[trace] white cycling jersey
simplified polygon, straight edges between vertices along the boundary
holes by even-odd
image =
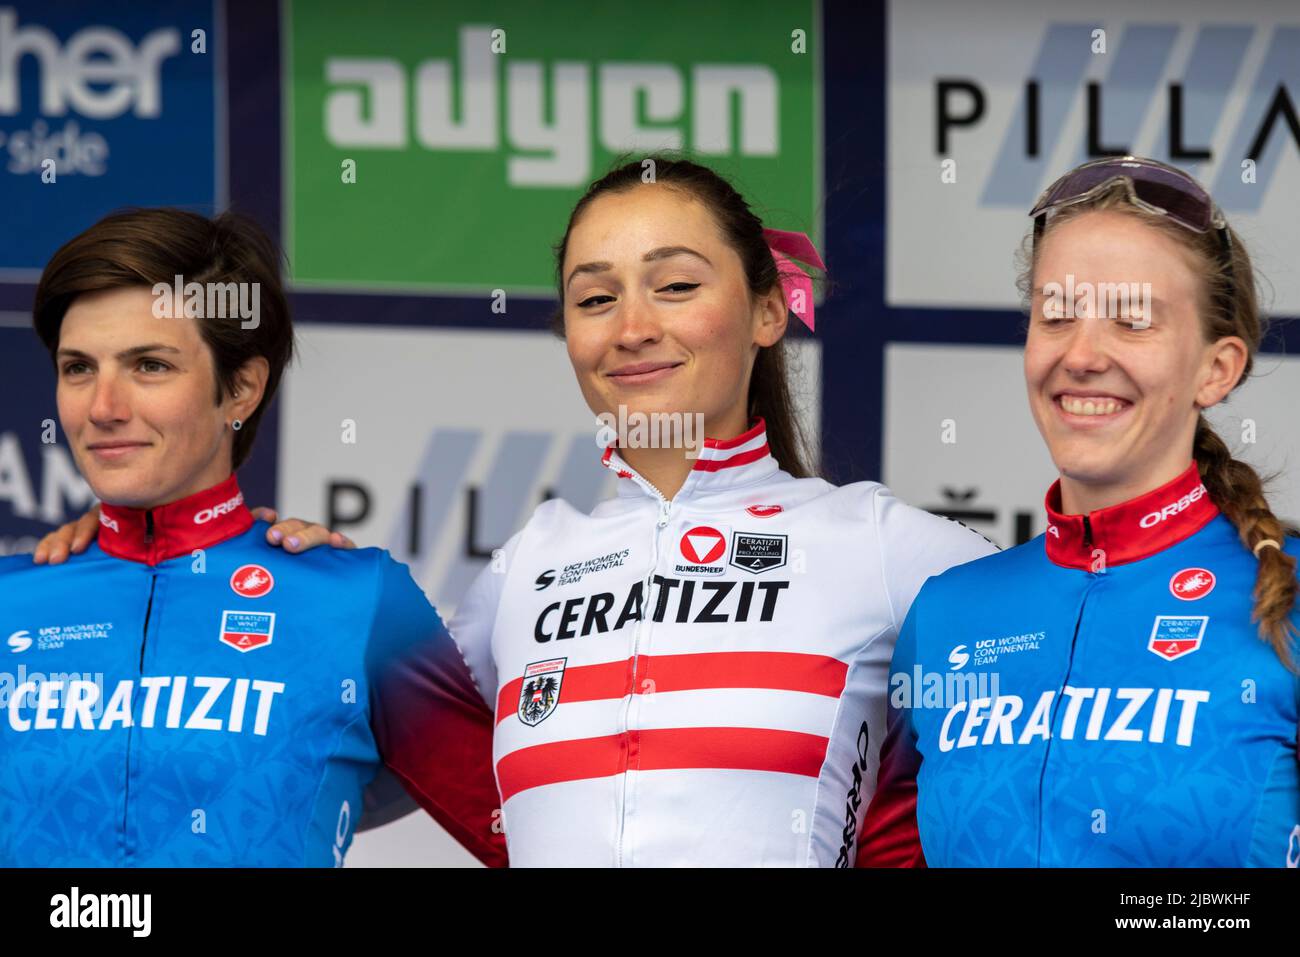
[[[603,459],[621,477],[617,495],[585,515],[560,500],[545,501],[468,591],[450,627],[496,716],[494,759],[510,861],[522,866],[850,865],[875,781],[886,710],[887,672],[897,633],[917,592],[929,576],[996,550],[983,537],[956,523],[907,505],[876,482],[836,487],[821,479],[795,479],[771,457],[762,421],[730,442],[707,441],[678,495],[668,501],[611,450]]]

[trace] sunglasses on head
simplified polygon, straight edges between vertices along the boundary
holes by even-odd
[[[1217,232],[1231,279],[1231,241],[1224,215],[1205,189],[1194,179],[1183,171],[1155,160],[1132,156],[1119,156],[1089,161],[1068,172],[1053,183],[1042,193],[1029,214],[1034,220],[1034,244],[1041,239],[1049,213],[1099,197],[1118,184],[1123,185],[1132,204],[1150,213],[1165,216],[1182,226],[1197,233]]]

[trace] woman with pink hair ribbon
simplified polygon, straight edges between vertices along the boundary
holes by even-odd
[[[579,388],[610,439],[600,460],[618,476],[616,495],[584,514],[558,498],[543,503],[482,572],[458,606],[450,630],[495,717],[493,758],[511,864],[529,866],[851,866],[874,783],[885,719],[888,665],[899,629],[917,592],[930,575],[995,551],[985,539],[960,525],[907,505],[877,482],[832,486],[810,467],[787,372],[784,341],[791,312],[814,329],[813,283],[799,263],[826,268],[807,236],[765,227],[740,194],[712,169],[684,159],[656,156],[623,164],[592,184],[575,206],[557,250],[555,331],[565,342]],[[267,533],[292,551],[348,541],[320,526],[289,519]],[[57,560],[72,540],[71,528],[41,549]]]

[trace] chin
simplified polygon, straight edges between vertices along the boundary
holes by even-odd
[[[116,470],[97,469],[84,473],[87,481],[95,495],[100,501],[119,506],[137,508],[146,507],[156,500],[156,484],[138,468]]]
[[[617,416],[619,406],[623,405],[629,415],[634,413],[643,415],[664,414],[693,414],[696,410],[688,408],[688,404],[679,397],[653,393],[635,393],[626,395],[610,397],[610,414]]]
[[[1061,475],[1085,484],[1107,484],[1119,481],[1124,471],[1124,456],[1112,448],[1094,448],[1080,447],[1083,443],[1067,442],[1051,450],[1053,461]]]

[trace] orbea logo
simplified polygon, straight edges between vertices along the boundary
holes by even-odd
[[[153,298],[152,313],[156,318],[240,318],[242,329],[256,329],[260,324],[260,283],[183,282],[182,275],[175,275],[173,285],[159,282],[152,287]]]
[[[243,502],[243,496],[241,492],[231,499],[208,509],[203,509],[196,513],[193,520],[196,525],[204,524],[216,518],[231,512]]]
[[[1093,317],[1105,319],[1129,320],[1135,330],[1150,327],[1152,310],[1152,290],[1150,282],[1106,282],[1094,284],[1086,281],[1077,282],[1073,273],[1067,273],[1065,285],[1054,281],[1043,284],[1043,318],[1050,320]]]
[[[596,434],[596,446],[601,449],[614,445],[621,449],[652,448],[665,448],[684,449],[686,459],[698,458],[705,435],[703,413],[629,412],[625,405],[619,405],[617,415],[607,412],[596,415],[600,425]]]
[[[420,61],[409,78],[404,64],[395,58],[330,57],[326,61],[326,79],[333,86],[325,100],[325,136],[334,147],[406,149],[412,138],[428,151],[499,151],[501,128],[513,153],[506,163],[507,182],[513,186],[583,186],[591,177],[595,138],[610,152],[687,147],[686,114],[689,108],[689,144],[692,152],[707,156],[731,156],[733,140],[742,156],[777,156],[779,83],[773,70],[763,63],[695,64],[688,75],[672,62],[611,62],[594,64],[596,91],[592,90],[592,65],[567,60],[553,64],[506,56],[506,31],[470,24],[460,28],[458,64],[436,58]],[[591,116],[592,104],[598,104],[598,116]],[[738,116],[738,131],[733,128],[732,115]]]
[[[1207,490],[1202,483],[1175,502],[1168,504],[1161,509],[1147,514],[1139,522],[1140,527],[1147,529],[1172,516],[1180,513],[1192,504],[1204,497]]]

